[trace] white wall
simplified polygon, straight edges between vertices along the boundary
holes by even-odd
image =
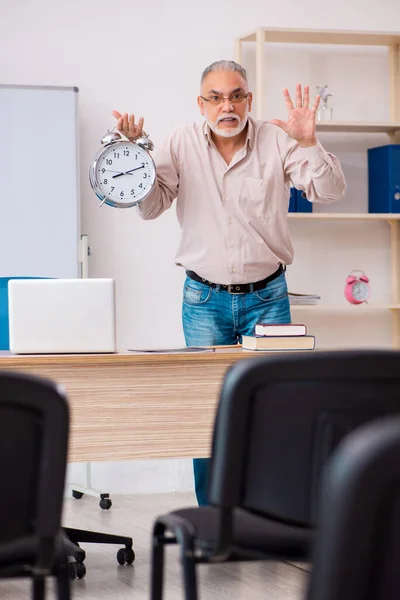
[[[183,344],[180,319],[183,271],[173,264],[179,237],[174,208],[152,222],[142,222],[133,211],[119,211],[105,206],[100,209],[88,181],[88,171],[91,158],[98,148],[102,134],[115,123],[110,111],[116,109],[144,116],[146,129],[156,144],[176,125],[199,119],[196,99],[200,74],[205,66],[219,58],[234,58],[234,38],[261,25],[305,28],[392,31],[398,21],[398,0],[364,1],[337,0],[331,4],[313,0],[277,2],[270,0],[253,0],[228,2],[171,0],[136,1],[113,0],[14,0],[0,3],[0,80],[8,84],[64,85],[79,87],[81,192],[83,233],[88,233],[93,252],[90,262],[90,276],[110,276],[116,280],[118,344],[121,348]],[[281,47],[267,47],[268,88],[267,107],[268,118],[286,116],[281,91],[285,85],[293,89],[297,81],[314,85],[328,83],[335,94],[332,105],[337,120],[384,120],[388,118],[387,59],[385,50],[372,48]],[[373,300],[380,303],[389,302],[389,261],[388,226],[384,223],[353,223],[295,222],[291,226],[296,255],[293,266],[288,269],[289,286],[294,291],[317,291],[325,302],[342,302],[345,276],[354,268],[364,269],[372,280]],[[366,147],[387,143],[386,136],[325,135],[320,140],[341,159],[349,185],[348,199],[328,210],[348,211],[367,210]],[[388,345],[390,341],[390,317],[384,314],[366,318],[358,313],[355,317],[315,316],[306,321],[323,345]],[[159,489],[191,486],[189,466],[173,460],[167,468],[163,463]],[[126,480],[129,465],[117,465],[109,488],[126,491],[121,482]],[[253,48],[247,47],[243,59],[253,82]],[[154,489],[153,479],[142,478],[139,490]],[[99,482],[108,469],[105,464],[101,476],[96,465]],[[131,465],[131,474],[146,467]],[[304,313],[297,313],[295,319],[304,321]],[[24,140],[24,144],[34,144],[34,140]],[[52,124],[56,136],[58,123]]]

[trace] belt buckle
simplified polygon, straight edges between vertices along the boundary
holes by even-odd
[[[246,292],[238,291],[232,291],[232,288],[239,287],[239,291],[240,290],[240,286],[238,284],[237,286],[234,284],[229,284],[227,287],[228,294],[229,293],[235,295],[241,295],[245,293]]]

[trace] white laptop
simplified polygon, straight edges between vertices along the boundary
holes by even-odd
[[[106,278],[89,278],[85,279],[11,279],[8,284],[10,352],[17,354],[92,353],[111,353],[116,351],[115,318],[115,291],[114,280]]]

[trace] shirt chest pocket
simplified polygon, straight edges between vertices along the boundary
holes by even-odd
[[[267,183],[262,179],[256,178],[244,177],[242,183],[240,190],[239,201],[240,206],[243,212],[244,217],[250,219],[254,218],[266,220],[270,217],[272,206],[271,198],[269,198]]]

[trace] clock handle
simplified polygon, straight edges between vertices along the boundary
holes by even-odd
[[[354,273],[361,273],[363,277],[364,275],[365,277],[365,273],[361,270],[357,269],[353,270],[352,270],[350,274],[350,275]]]

